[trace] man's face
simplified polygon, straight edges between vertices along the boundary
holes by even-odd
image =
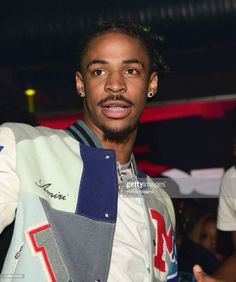
[[[137,128],[139,118],[145,106],[148,91],[156,92],[157,88],[157,73],[150,74],[150,62],[142,44],[139,40],[124,34],[116,33],[109,33],[95,38],[90,42],[82,60],[82,73],[76,73],[77,92],[81,91],[85,93],[84,104],[84,121],[98,134],[103,134],[111,136],[122,136],[126,137]]]

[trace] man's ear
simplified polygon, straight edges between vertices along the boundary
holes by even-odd
[[[76,78],[75,76],[76,81],[76,85],[77,93],[80,95],[82,93],[86,94],[85,93],[84,86],[84,82],[82,74],[80,72],[76,72]]]
[[[148,91],[150,91],[154,93],[154,95],[157,91],[158,87],[158,76],[157,72],[152,72],[151,76],[150,74],[149,84]]]

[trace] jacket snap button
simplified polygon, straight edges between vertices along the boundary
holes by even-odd
[[[109,159],[111,157],[109,155],[105,155],[105,159]]]
[[[110,217],[110,213],[106,212],[105,215],[106,218],[109,218]]]

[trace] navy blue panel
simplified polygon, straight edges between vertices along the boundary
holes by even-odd
[[[112,150],[96,148],[80,144],[80,150],[83,161],[84,166],[82,175],[76,212],[78,214],[83,215],[92,219],[108,222],[116,222],[117,210],[118,184],[116,168],[116,163],[115,152]]]

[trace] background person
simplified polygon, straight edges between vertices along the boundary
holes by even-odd
[[[219,261],[223,260],[223,256],[217,252],[216,246],[217,240],[217,229],[216,225],[217,223],[217,219],[215,215],[210,213],[208,213],[203,215],[199,218],[195,224],[191,233],[191,238],[192,240],[200,245],[213,254]]]

